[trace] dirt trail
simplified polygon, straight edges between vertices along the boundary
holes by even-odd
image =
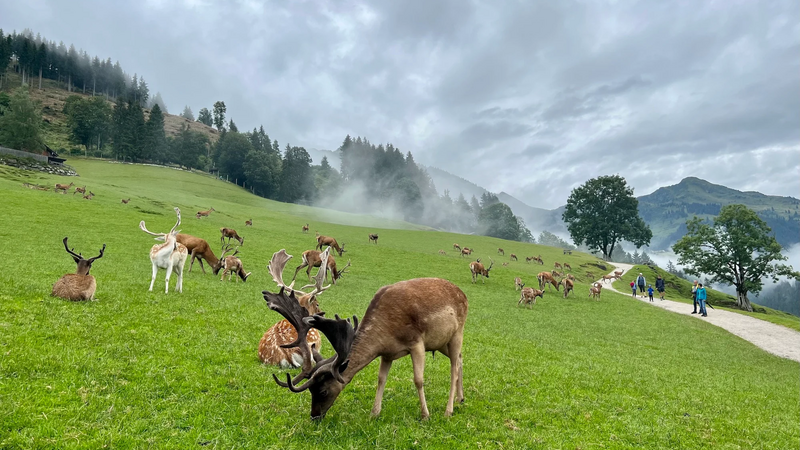
[[[691,314],[693,305],[669,300],[659,300],[656,293],[654,302],[650,303],[648,297],[642,298],[637,295],[637,299],[652,305],[677,313],[691,316],[720,327],[750,342],[768,352],[778,356],[800,362],[800,332],[762,320],[741,314],[727,311],[708,308],[708,317],[703,318],[698,314]],[[632,268],[631,264],[615,263],[616,269],[626,272]],[[603,288],[620,293],[630,295],[630,292],[621,292],[606,283]]]

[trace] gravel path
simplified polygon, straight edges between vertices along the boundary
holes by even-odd
[[[641,301],[680,314],[689,315],[722,328],[750,342],[768,352],[778,356],[800,362],[800,332],[762,320],[745,315],[727,311],[708,308],[708,317],[703,318],[698,314],[691,314],[692,305],[669,300],[659,300],[656,293],[653,304],[649,302],[649,298],[635,297]],[[626,272],[632,268],[631,264],[615,263],[616,269]],[[630,292],[621,292],[605,283],[604,288],[625,295],[630,295]]]

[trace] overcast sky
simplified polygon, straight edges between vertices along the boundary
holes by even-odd
[[[564,204],[571,189],[596,176],[619,173],[642,195],[691,175],[736,189],[798,197],[800,188],[800,1],[698,1],[674,2],[394,1],[359,2],[154,0],[135,2],[99,0],[0,1],[0,27],[5,31],[29,29],[104,58],[118,60],[126,71],[143,75],[154,93],[159,90],[171,113],[179,113],[186,104],[195,112],[222,99],[241,130],[261,125],[280,143],[323,149],[337,149],[346,134],[366,136],[374,143],[389,142],[414,155],[417,161],[452,172],[495,192],[505,191],[533,206],[552,208]]]

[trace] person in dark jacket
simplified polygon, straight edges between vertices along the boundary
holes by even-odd
[[[637,286],[638,286],[641,297],[644,298],[645,290],[646,286],[646,282],[645,278],[642,273],[639,273],[637,280]]]
[[[656,290],[659,292],[660,300],[664,301],[665,289],[665,283],[663,278],[659,275],[657,278],[656,283]]]

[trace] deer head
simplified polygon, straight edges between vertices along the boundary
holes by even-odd
[[[104,251],[106,247],[106,244],[104,244],[98,256],[87,259],[89,260],[83,258],[81,254],[76,254],[73,249],[68,248],[68,237],[63,238],[63,242],[65,249],[73,258],[77,265],[76,274],[81,275],[88,275],[92,265],[94,261],[100,258],[104,255]]]

